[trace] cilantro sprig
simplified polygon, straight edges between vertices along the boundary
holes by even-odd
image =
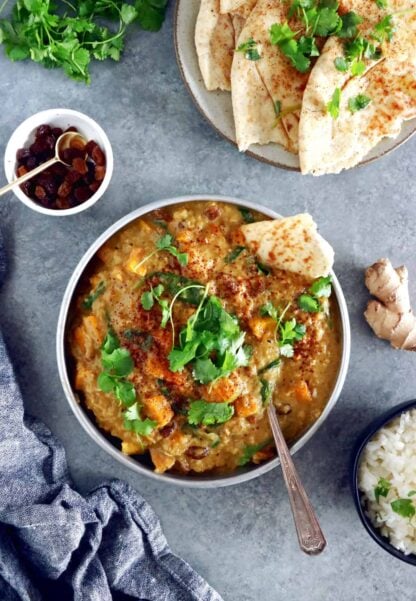
[[[156,248],[145,256],[136,266],[136,270],[153,256],[162,251],[166,251],[176,258],[181,266],[186,266],[188,262],[188,257],[187,253],[182,253],[174,246],[173,241],[173,237],[169,234],[165,234],[155,241],[155,246]]]
[[[399,515],[403,517],[411,519],[416,515],[416,507],[411,498],[400,498],[391,502],[391,506],[393,511]]]
[[[158,423],[148,418],[143,420],[140,416],[141,405],[136,398],[136,391],[132,382],[126,379],[131,373],[134,367],[134,362],[128,349],[120,346],[120,341],[113,331],[109,330],[103,342],[101,349],[101,358],[103,370],[98,377],[97,383],[100,390],[106,393],[113,393],[124,409],[123,414],[125,428],[143,436],[149,436]]]
[[[358,94],[357,96],[349,98],[348,103],[348,107],[351,113],[354,113],[361,110],[365,109],[371,102],[371,98],[363,94]]]
[[[307,292],[300,295],[297,300],[298,307],[305,312],[317,313],[321,311],[321,307],[320,298],[329,298],[332,291],[331,283],[333,278],[329,275],[329,276],[319,278],[312,283]]]
[[[289,303],[280,314],[278,309],[269,301],[259,309],[262,316],[270,316],[276,323],[276,328],[275,333],[277,340],[281,355],[288,358],[293,357],[294,353],[294,343],[302,339],[305,335],[306,331],[306,327],[302,324],[297,323],[296,319],[294,318],[284,321],[283,318],[290,306]]]
[[[251,348],[244,344],[245,334],[240,328],[237,318],[228,313],[223,307],[220,300],[215,296],[208,297],[208,285],[205,290],[205,294],[195,312],[188,320],[186,325],[179,334],[179,345],[174,347],[169,355],[170,369],[174,372],[180,371],[188,364],[192,365],[194,379],[201,383],[209,383],[228,375],[238,367],[248,365],[251,355]]]
[[[374,493],[377,504],[378,503],[381,496],[386,497],[387,497],[389,491],[391,487],[391,485],[390,481],[382,477],[380,477],[376,486],[374,489]]]
[[[82,0],[74,3],[65,1],[53,3],[48,0],[19,0],[15,3],[10,19],[0,19],[0,43],[4,43],[5,53],[11,61],[19,61],[29,59],[48,68],[62,68],[69,77],[77,81],[90,82],[89,66],[92,60],[101,60],[111,59],[119,62],[123,50],[127,28],[134,22],[138,23],[142,29],[156,31],[161,28],[168,0],[137,0],[133,3],[123,0]],[[116,21],[116,27],[107,27],[106,21]],[[8,3],[7,0],[1,4],[0,13]]]

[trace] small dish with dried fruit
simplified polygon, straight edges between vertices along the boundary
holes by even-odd
[[[107,136],[101,127],[89,117],[79,112],[68,109],[50,109],[36,114],[24,121],[15,131],[7,144],[4,161],[6,178],[10,182],[53,157],[57,138],[65,131],[78,131],[87,142],[85,148],[69,148],[65,150],[64,164],[58,163],[14,189],[15,195],[30,208],[43,214],[61,216],[76,214],[90,207],[100,199],[108,187],[113,173],[113,155],[111,145]]]

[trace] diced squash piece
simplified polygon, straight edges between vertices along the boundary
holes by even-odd
[[[126,269],[131,272],[137,275],[142,276],[146,275],[147,271],[146,262],[142,263],[142,261],[145,256],[143,250],[138,248],[134,248],[130,253],[129,257],[126,264]]]
[[[79,324],[74,330],[73,335],[74,341],[76,345],[83,353],[85,352],[86,344],[86,334],[83,326]]]
[[[154,231],[155,228],[151,224],[144,220],[140,220],[138,223],[138,225],[139,229],[143,232],[147,232],[148,233]]]
[[[253,415],[257,413],[259,409],[259,400],[255,397],[251,395],[244,395],[237,398],[234,404],[237,416],[242,417],[247,417]]]
[[[162,427],[166,425],[170,422],[174,415],[173,411],[168,401],[165,396],[161,395],[154,395],[150,397],[143,398],[143,404],[146,415],[151,419],[157,422],[158,426]]]
[[[75,388],[78,390],[82,390],[85,386],[88,376],[90,372],[86,368],[86,367],[79,363],[77,363],[75,378]]]
[[[300,380],[293,389],[296,400],[300,401],[301,402],[311,402],[312,400],[312,395],[308,385],[306,381],[302,380]]]
[[[242,392],[242,382],[240,378],[237,374],[233,373],[229,377],[220,379],[210,384],[204,385],[200,387],[201,397],[208,402],[227,402],[235,400]]]
[[[156,473],[162,473],[166,471],[172,467],[175,462],[175,458],[171,456],[164,453],[156,448],[150,448],[150,452],[151,458],[154,464]]]
[[[144,451],[144,447],[140,443],[125,441],[123,441],[121,445],[122,449],[122,452],[127,455],[132,455],[141,453]]]
[[[271,335],[274,331],[276,327],[276,322],[272,318],[268,317],[260,317],[256,316],[249,319],[249,326],[254,336],[259,340],[263,338],[266,334]]]
[[[183,230],[178,232],[175,236],[176,241],[184,243],[189,242],[191,241],[193,237],[193,233],[189,230]]]
[[[86,334],[89,338],[94,338],[97,345],[100,344],[101,340],[103,337],[103,332],[101,332],[99,321],[95,315],[89,315],[83,317],[83,323]]]

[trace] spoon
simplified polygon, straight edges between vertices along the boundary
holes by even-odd
[[[275,408],[271,402],[267,408],[268,416],[277,450],[279,456],[284,478],[288,493],[300,547],[304,552],[310,555],[316,555],[322,552],[326,545],[326,541],[321,529],[316,515],[294,465],[279,423]]]
[[[27,181],[55,164],[59,162],[68,167],[72,166],[69,164],[62,159],[62,154],[64,150],[72,147],[75,139],[78,139],[80,144],[82,143],[85,146],[87,142],[84,137],[77,132],[64,132],[57,140],[55,146],[55,156],[49,160],[14,180],[0,189],[0,196],[1,196],[15,187]]]

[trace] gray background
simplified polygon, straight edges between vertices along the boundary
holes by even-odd
[[[81,110],[96,119],[105,129],[112,143],[115,156],[115,171],[108,193],[95,207],[78,216],[56,219],[34,213],[10,194],[0,200],[0,216],[10,263],[10,274],[1,295],[0,319],[29,411],[43,419],[64,444],[73,478],[83,492],[108,477],[124,478],[145,496],[159,514],[172,549],[190,562],[229,601],[345,601],[385,599],[403,601],[415,599],[416,568],[403,564],[380,549],[363,530],[353,507],[348,482],[348,462],[352,446],[360,430],[384,409],[416,396],[415,355],[394,350],[371,334],[361,315],[368,297],[363,284],[363,268],[381,256],[388,256],[395,264],[406,263],[410,271],[412,293],[416,303],[416,267],[415,263],[416,215],[414,175],[416,138],[379,162],[338,175],[315,179],[267,166],[243,155],[213,132],[193,105],[180,78],[173,49],[172,7],[161,34],[132,32],[122,63],[95,64],[92,69],[93,81],[89,88],[66,79],[60,71],[47,71],[31,63],[13,65],[0,54],[0,157],[14,128],[25,118],[40,110],[61,106]],[[308,558],[299,551],[282,478],[279,469],[243,485],[217,490],[190,490],[171,487],[131,473],[94,444],[76,422],[60,388],[55,359],[55,329],[61,299],[68,279],[81,256],[98,235],[118,218],[151,200],[191,193],[227,194],[263,203],[286,215],[309,210],[336,251],[335,269],[344,288],[352,323],[352,355],[348,378],[340,400],[323,427],[296,457],[296,462],[319,515],[330,545],[320,558]]]

